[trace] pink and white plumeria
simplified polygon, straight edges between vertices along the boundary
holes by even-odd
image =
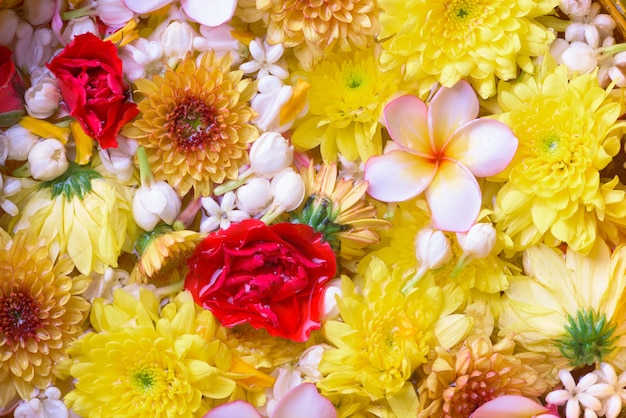
[[[464,81],[460,81],[450,88],[442,87],[435,95],[428,106],[416,96],[407,95],[396,98],[387,105],[384,110],[387,129],[396,146],[392,151],[370,158],[365,165],[365,178],[369,183],[368,193],[376,199],[387,202],[396,202],[408,200],[424,192],[432,214],[432,220],[435,227],[444,231],[465,232],[475,223],[481,207],[481,190],[475,178],[492,176],[504,170],[512,159],[517,149],[518,142],[511,129],[499,121],[483,118],[476,119],[479,112],[478,98],[470,85]]]

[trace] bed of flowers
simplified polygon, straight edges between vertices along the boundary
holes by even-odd
[[[621,3],[567,0],[0,0],[0,415],[31,418],[168,417],[233,418],[626,417],[626,399],[626,175],[623,136],[626,131],[626,29]]]

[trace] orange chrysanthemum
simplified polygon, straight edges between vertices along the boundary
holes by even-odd
[[[239,168],[248,162],[247,144],[258,137],[258,129],[249,123],[257,115],[247,104],[257,90],[250,80],[242,79],[243,71],[230,71],[231,59],[229,54],[218,59],[211,50],[202,57],[197,67],[194,58],[188,57],[174,69],[167,70],[163,76],[156,76],[152,80],[140,79],[135,81],[138,92],[146,97],[137,104],[142,116],[126,134],[138,139],[139,144],[145,148],[154,177],[168,182],[183,197],[193,188],[195,197],[210,195],[214,184],[237,178]]]
[[[75,268],[70,258],[63,258],[56,262],[49,249],[34,235],[20,230],[12,240],[4,230],[0,230],[0,410],[16,395],[28,400],[35,388],[44,389],[54,380],[53,367],[66,357],[65,352],[71,341],[82,334],[81,324],[90,306],[86,300],[78,296],[89,284],[84,275],[73,279],[67,275]]]
[[[267,30],[267,39],[269,43],[274,44],[282,43],[286,47],[295,47],[294,52],[303,68],[308,71],[322,58],[324,52],[333,49],[336,44],[341,51],[350,51],[353,47],[357,49],[364,49],[373,43],[375,35],[379,30],[378,16],[379,12],[374,0],[257,0],[256,5],[258,10],[269,13],[269,24]]]

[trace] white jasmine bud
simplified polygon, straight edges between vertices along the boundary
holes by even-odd
[[[68,163],[65,146],[57,139],[51,138],[35,143],[28,155],[28,161],[31,174],[34,179],[45,181],[52,180],[65,173],[68,167]]]
[[[67,26],[63,32],[63,38],[65,42],[69,44],[73,40],[75,36],[86,33],[90,32],[99,37],[99,32],[96,24],[93,19],[89,16],[83,16],[76,18],[72,19],[68,22]]]
[[[131,82],[140,78],[145,78],[160,72],[163,67],[162,59],[163,51],[160,41],[151,41],[144,38],[140,38],[121,48],[120,57],[123,63],[122,69],[124,73]]]
[[[61,418],[69,418],[69,413],[67,407],[61,399],[61,391],[57,388],[53,386],[49,386],[43,393],[39,393],[34,397],[27,401],[21,400],[14,412],[14,418],[46,418],[50,417]],[[36,391],[39,392],[38,388]]]
[[[31,149],[39,138],[21,125],[17,124],[12,126],[5,131],[5,134],[8,140],[7,159],[18,161],[25,161],[28,159],[28,155]]]
[[[321,372],[319,372],[319,366],[324,352],[332,348],[330,345],[322,343],[322,344],[313,345],[304,351],[300,356],[296,370],[300,372],[305,377],[310,381],[315,382],[319,381],[323,376]]]
[[[273,203],[284,211],[288,212],[296,209],[302,202],[304,198],[305,188],[304,182],[301,176],[290,167],[289,167],[276,174],[271,181],[271,188],[274,198]]]
[[[32,26],[25,21],[21,21],[18,26],[16,33],[17,38],[14,49],[16,65],[23,70],[27,71],[34,67],[42,67],[48,62],[52,55],[54,45],[53,40],[52,31],[46,27],[40,27],[34,30]]]
[[[279,133],[273,132],[264,132],[252,145],[250,151],[250,163],[252,168],[255,173],[263,177],[269,178],[273,176],[277,173],[291,165],[293,160],[293,147],[286,138]]]
[[[447,263],[452,257],[452,250],[449,238],[441,231],[430,227],[425,227],[418,232],[415,238],[415,245],[416,257],[420,264],[426,266],[430,269],[436,269]]]
[[[108,26],[116,28],[122,27],[134,17],[134,13],[126,6],[123,0],[100,0],[96,2],[96,9],[98,17]]]
[[[269,180],[261,177],[253,177],[245,184],[236,190],[236,195],[237,207],[252,216],[254,216],[264,211],[269,205],[273,198]]]
[[[258,114],[253,121],[259,128],[265,131],[270,131],[283,132],[290,128],[294,121],[290,121],[281,126],[280,117],[280,111],[282,107],[291,97],[293,93],[293,88],[284,84],[278,77],[269,75],[260,79],[257,86],[258,92],[251,101],[251,107]]]
[[[567,66],[569,71],[578,74],[584,74],[593,71],[597,66],[597,60],[594,49],[586,43],[577,41],[571,43],[569,47],[564,51],[561,57],[563,63]]]
[[[342,293],[342,286],[341,279],[333,279],[326,285],[325,290],[322,306],[323,306],[321,315],[322,321],[334,319],[338,317],[340,313],[337,303],[336,296],[338,295],[341,299]]]
[[[161,220],[170,225],[173,223],[180,212],[182,204],[180,198],[174,189],[166,181],[155,181],[149,166],[148,160],[143,147],[137,148],[137,155],[140,165],[141,181],[142,185],[135,193],[133,200],[133,215],[136,222],[140,227],[147,231],[152,231]]]
[[[131,179],[135,169],[133,158],[137,148],[137,141],[133,139],[129,139],[119,135],[117,138],[118,147],[114,148],[100,149],[99,152],[100,159],[103,165],[108,172],[116,176],[120,182],[125,182]]]
[[[34,85],[27,89],[24,96],[27,113],[31,116],[40,119],[45,119],[52,115],[56,110],[62,97],[55,79],[50,77],[45,77],[41,79]]]
[[[161,35],[161,41],[164,53],[167,58],[174,63],[183,58],[184,58],[187,53],[192,50],[193,45],[192,43],[194,35],[190,25],[184,22],[172,21],[167,27]]]
[[[6,46],[11,44],[16,34],[18,27],[19,22],[19,18],[17,14],[14,10],[10,9],[0,10],[0,26],[2,29],[0,32],[0,45]]]
[[[591,4],[591,0],[561,0],[559,7],[564,13],[571,17],[582,17],[588,14],[590,10]]]
[[[36,26],[45,24],[51,22],[55,9],[55,0],[24,0],[23,5],[24,17],[31,25]]]
[[[466,233],[456,233],[457,240],[463,251],[465,256],[470,256],[477,259],[485,258],[490,254],[494,247],[496,242],[496,231],[492,223],[476,223]]]

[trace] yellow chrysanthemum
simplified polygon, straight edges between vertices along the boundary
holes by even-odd
[[[447,418],[468,418],[476,408],[496,397],[504,395],[519,395],[532,397],[541,396],[552,384],[542,377],[541,370],[551,366],[544,363],[544,356],[534,353],[514,353],[515,345],[513,339],[509,336],[500,339],[497,344],[493,344],[487,335],[472,335],[461,346],[452,350],[436,347],[433,357],[423,369],[424,379],[419,387],[419,397],[420,401],[418,418],[438,417]]]
[[[465,338],[472,328],[473,320],[461,314],[453,314],[463,300],[459,289],[450,287],[446,289],[433,286],[415,291],[406,296],[400,290],[402,284],[400,270],[391,271],[381,260],[373,258],[369,263],[363,277],[358,276],[354,284],[346,275],[342,280],[342,296],[337,301],[342,320],[329,320],[324,324],[323,332],[327,339],[335,347],[324,352],[319,368],[323,376],[317,385],[324,395],[351,394],[369,397],[373,400],[391,397],[401,392],[417,367],[426,362],[429,348],[435,344],[450,348]]]
[[[235,388],[235,382],[224,375],[230,367],[231,360],[228,350],[219,340],[205,338],[206,326],[214,329],[218,326],[208,311],[198,312],[190,293],[182,292],[159,312],[157,298],[149,291],[141,288],[138,299],[121,289],[114,292],[114,302],[107,305],[103,299],[94,300],[91,323],[95,330],[74,343],[68,352],[73,360],[68,372],[76,379],[75,388],[65,396],[66,404],[82,417],[199,417],[208,410],[207,400],[227,398]]]
[[[86,274],[93,272],[102,274],[107,267],[117,267],[119,255],[123,252],[131,252],[137,233],[137,227],[133,217],[131,189],[115,181],[105,178],[88,165],[80,166],[70,161],[68,170],[55,180],[43,182],[33,192],[21,197],[19,205],[20,213],[10,221],[10,227],[16,230],[28,229],[44,240],[54,254],[68,254],[79,272]]]
[[[286,47],[294,47],[294,53],[302,67],[306,70],[310,70],[322,57],[324,53],[337,48],[343,51],[348,51],[352,49],[364,49],[373,43],[375,35],[379,30],[378,17],[379,11],[374,0],[256,0],[256,8],[260,11],[268,14],[267,41],[272,44],[282,43]]]
[[[367,187],[367,182],[353,179],[338,178],[337,163],[333,162],[329,164],[323,164],[317,171],[312,162],[308,167],[303,167],[300,172],[305,184],[305,196],[307,196],[300,208],[291,214],[301,223],[308,224],[317,231],[324,234],[324,238],[335,249],[344,265],[348,267],[351,260],[363,257],[365,248],[381,240],[378,232],[390,226],[388,221],[377,218],[377,209],[365,199]]]
[[[145,97],[137,104],[142,115],[126,133],[129,137],[137,138],[140,145],[144,147],[155,179],[166,181],[183,197],[193,188],[195,197],[210,195],[214,184],[237,178],[239,168],[248,162],[247,145],[258,137],[258,131],[250,122],[256,114],[247,104],[256,91],[254,84],[248,79],[242,79],[243,71],[230,71],[231,59],[229,53],[218,59],[212,51],[207,51],[197,67],[194,58],[188,57],[173,70],[167,70],[163,76],[156,76],[152,80],[142,79],[136,80],[137,91]]]
[[[130,275],[130,283],[150,283],[158,287],[172,284],[181,281],[185,276],[188,270],[186,265],[187,259],[193,252],[202,235],[198,232],[187,230],[173,230],[167,225],[159,225],[152,231],[145,233],[140,237],[135,245],[139,258]]]
[[[505,175],[510,179],[497,194],[493,218],[498,228],[510,237],[509,247],[514,251],[520,251],[541,241],[553,246],[564,242],[577,251],[589,252],[598,234],[615,240],[618,229],[624,229],[623,217],[626,213],[625,192],[618,189],[618,177],[608,180],[600,179],[600,172],[620,150],[619,128],[623,128],[624,122],[616,122],[621,113],[621,106],[603,89],[599,87],[596,74],[581,75],[569,82],[567,67],[561,66],[555,67],[547,56],[538,75],[526,77],[513,84],[501,83],[498,98],[504,113],[494,116],[511,127],[519,141],[518,150]]]
[[[390,265],[394,265],[404,272],[405,281],[418,271],[420,266],[416,256],[415,237],[421,229],[430,225],[430,218],[427,204],[424,200],[416,199],[410,201],[399,203],[394,212],[391,227],[383,232],[385,245],[376,250],[373,255],[380,258]],[[428,271],[422,280],[432,279],[436,284],[442,286],[448,283],[455,283],[464,290],[476,289],[480,292],[495,293],[502,291],[508,286],[508,279],[514,270],[514,266],[498,257],[495,253],[484,258],[468,260],[460,271],[455,271],[460,260],[463,256],[463,252],[454,234],[447,234],[452,247],[452,259],[439,268]]]
[[[531,247],[524,254],[524,264],[526,276],[520,276],[511,280],[510,287],[504,292],[499,319],[500,336],[514,333],[515,340],[527,350],[547,355],[556,367],[578,366],[609,361],[623,370],[626,365],[626,306],[623,301],[626,284],[626,247],[620,245],[612,253],[604,242],[598,238],[588,255],[584,256],[569,248],[564,258],[559,250],[542,245]]]
[[[18,232],[12,240],[4,230],[0,230],[0,411],[16,394],[23,399],[30,399],[35,388],[44,389],[54,380],[53,369],[57,363],[66,357],[65,352],[72,340],[80,336],[83,331],[81,325],[91,305],[79,295],[89,285],[89,280],[84,276],[72,278],[68,276],[74,266],[69,258],[56,259],[42,239],[24,231]]]
[[[385,50],[381,57],[381,63],[388,68],[403,67],[406,78],[420,82],[421,93],[428,91],[435,82],[451,88],[459,79],[469,79],[481,97],[486,98],[496,94],[495,76],[505,80],[516,78],[519,64],[524,71],[532,71],[531,57],[540,56],[547,52],[554,35],[533,18],[550,13],[559,4],[558,0],[496,0],[411,0],[404,2],[392,0],[379,0],[379,5],[383,11],[380,18],[382,31],[379,37]]]
[[[371,156],[382,154],[382,127],[379,122],[383,107],[391,96],[398,91],[398,80],[401,74],[397,71],[382,72],[376,58],[378,54],[374,48],[349,53],[331,54],[309,73],[304,75],[310,86],[308,93],[309,110],[306,117],[301,120],[293,132],[292,141],[297,150],[308,150],[320,146],[321,154],[325,162],[329,163],[337,159],[337,151],[347,159],[353,161],[359,158],[364,162]]]

